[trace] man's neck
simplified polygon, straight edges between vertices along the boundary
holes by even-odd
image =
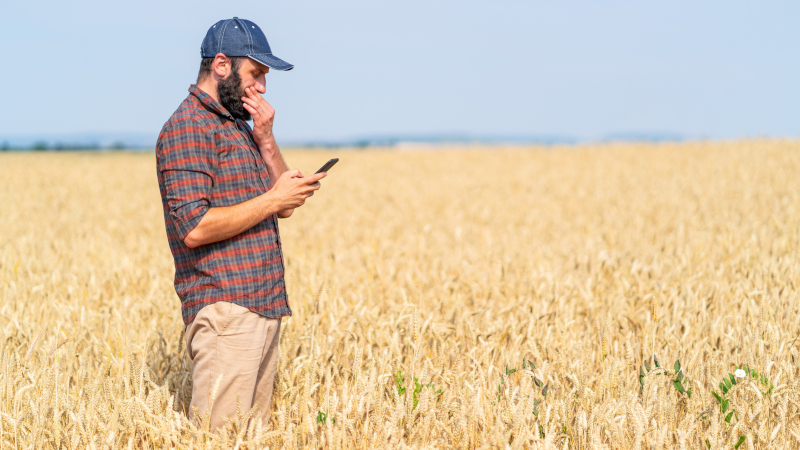
[[[197,82],[196,86],[203,91],[212,98],[219,104],[219,99],[217,93],[217,86],[215,82],[211,76],[207,76],[201,81]]]

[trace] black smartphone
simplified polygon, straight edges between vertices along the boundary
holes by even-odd
[[[326,172],[338,162],[339,160],[338,158],[334,158],[332,159],[331,159],[320,168],[316,173],[325,172]]]

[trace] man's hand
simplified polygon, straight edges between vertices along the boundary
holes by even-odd
[[[254,87],[245,88],[245,97],[242,98],[244,108],[252,115],[254,124],[253,131],[253,137],[255,142],[261,151],[273,152],[277,149],[273,134],[273,124],[275,112],[274,108],[266,101]]]
[[[298,169],[293,169],[285,172],[281,175],[273,186],[270,191],[279,200],[279,210],[291,210],[304,204],[305,200],[321,187],[319,181],[328,174],[324,172],[305,177]]]

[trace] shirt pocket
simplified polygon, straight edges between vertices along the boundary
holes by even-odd
[[[248,149],[239,145],[236,139],[228,138],[218,139],[217,147],[218,151],[218,169],[215,181],[215,191],[213,197],[213,206],[232,206],[254,198],[260,194],[254,187],[252,170],[253,158]]]
[[[269,190],[269,179],[266,165],[259,150],[248,134],[243,129],[239,129],[233,133],[232,139],[236,141],[241,147],[252,156],[252,163],[248,172],[248,180],[252,187],[259,195]]]

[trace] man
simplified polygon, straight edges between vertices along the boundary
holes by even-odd
[[[238,399],[243,413],[255,406],[265,426],[269,416],[273,383],[277,362],[281,317],[291,315],[284,282],[284,267],[277,218],[286,218],[320,187],[319,181],[326,173],[305,177],[297,170],[288,170],[272,132],[274,110],[261,96],[265,91],[265,75],[271,70],[291,70],[293,66],[274,56],[261,29],[252,22],[234,17],[217,23],[209,29],[201,48],[202,62],[196,85],[190,85],[188,96],[163,127],[157,143],[157,169],[168,239],[175,263],[175,288],[182,304],[182,314],[186,327],[186,347],[193,364],[193,388],[189,419],[209,414],[212,429],[224,426],[226,417],[236,417]],[[253,129],[246,123],[252,117]]]

